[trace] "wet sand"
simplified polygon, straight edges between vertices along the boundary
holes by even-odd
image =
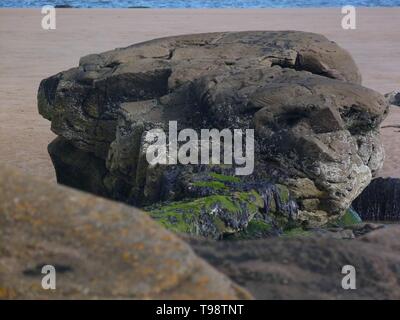
[[[76,66],[80,57],[84,55],[124,46],[158,37],[190,33],[219,31],[260,30],[301,30],[321,33],[345,48],[352,54],[362,73],[364,85],[384,93],[400,88],[400,8],[362,8],[357,10],[357,30],[342,30],[341,25],[342,15],[339,8],[322,9],[224,9],[202,10],[164,9],[160,10],[138,9],[57,9],[57,30],[42,30],[41,25],[42,14],[39,9],[0,9],[0,162],[16,166],[29,173],[55,181],[55,177],[51,162],[47,152],[47,144],[55,137],[50,130],[50,123],[37,113],[36,94],[40,80],[65,69]],[[400,137],[400,128],[384,128],[381,132],[388,156],[381,174],[387,176],[400,177],[400,145],[397,141]],[[384,125],[400,125],[400,109],[393,108]]]

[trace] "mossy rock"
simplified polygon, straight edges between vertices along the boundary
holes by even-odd
[[[255,182],[242,177],[231,175],[229,169],[217,168],[218,172],[213,171],[189,172],[183,184],[183,199],[173,202],[163,202],[158,205],[147,208],[151,216],[162,224],[168,229],[176,232],[204,236],[208,238],[219,239],[223,238],[250,239],[263,238],[278,235],[281,229],[292,227],[292,221],[289,212],[293,203],[289,190],[285,185]],[[257,220],[252,220],[257,214]],[[233,233],[239,233],[233,237]]]
[[[278,190],[280,197],[280,199],[282,203],[287,203],[290,199],[290,194],[289,190],[285,185],[277,184],[276,186]]]
[[[229,195],[236,191],[244,191],[240,189],[243,183],[243,181],[239,177],[213,172],[207,173],[201,173],[192,175],[187,185],[188,193],[186,194],[192,197],[197,198],[212,195]]]
[[[247,227],[252,218],[257,214],[264,204],[263,200],[259,194],[253,190],[249,192],[236,192],[231,195],[213,195],[201,198],[164,204],[157,207],[147,208],[151,217],[160,222],[163,226],[172,231],[179,233],[185,233],[203,236],[208,238],[219,239],[225,235],[237,232]]]
[[[226,190],[228,189],[224,183],[217,181],[197,181],[193,183],[193,186],[201,188],[210,188],[216,191]]]
[[[341,227],[351,226],[362,222],[362,220],[358,214],[354,209],[350,208],[347,210],[346,211],[344,215],[343,215],[333,223]]]
[[[213,172],[211,172],[210,175],[210,177],[216,180],[224,182],[237,183],[241,182],[241,180],[239,177],[228,175],[221,174]]]
[[[331,226],[340,227],[345,227],[350,226],[361,223],[362,221],[360,217],[354,209],[350,208],[346,210],[345,214],[331,223],[330,223],[325,227],[333,227]],[[283,232],[282,236],[287,237],[312,236],[313,232],[309,230],[305,230],[304,228],[300,227],[291,227],[293,228],[289,228]]]
[[[247,227],[243,230],[231,235],[229,235],[225,238],[228,240],[246,240],[261,239],[279,235],[279,230],[270,222],[265,221],[261,219],[254,219],[249,222]]]

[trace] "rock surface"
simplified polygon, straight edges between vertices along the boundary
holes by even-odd
[[[310,237],[277,238],[252,241],[209,241],[195,239],[189,240],[196,253],[204,258],[222,272],[226,274],[239,284],[246,288],[258,299],[400,299],[400,226],[394,226],[372,232],[355,240],[341,240]],[[344,276],[341,272],[343,265],[353,265],[356,270],[356,290],[343,290],[341,284]]]
[[[400,259],[400,226],[385,227],[371,224],[358,224],[343,230],[350,230],[360,238],[353,240],[340,240],[322,235],[306,236],[298,234],[289,234],[284,237],[246,241],[216,241],[183,237],[187,244],[159,226],[140,210],[32,178],[5,167],[0,167],[0,298],[40,299],[137,298],[178,299],[241,299],[254,297],[260,299],[399,299]],[[41,289],[41,267],[46,264],[55,265],[57,272],[57,290],[51,291]],[[357,273],[357,290],[343,290],[341,286],[341,268],[347,264],[354,265]],[[204,258],[208,263],[199,258],[194,252]],[[214,265],[218,272],[208,264]]]
[[[353,206],[364,220],[375,221],[400,221],[400,179],[396,178],[382,178],[380,177],[373,180],[363,192],[353,201]]]
[[[252,298],[249,294],[195,255],[188,245],[160,226],[140,210],[60,186],[55,186],[44,181],[37,180],[0,165],[0,299],[8,298],[29,299],[117,299],[243,299]],[[57,275],[56,290],[44,290],[41,286],[42,276],[41,271],[42,265],[53,265],[56,269]]]
[[[337,45],[320,35],[295,31],[267,32],[246,32],[199,34],[158,39],[82,58],[78,67],[60,73],[42,81],[38,94],[39,113],[51,121],[52,130],[61,137],[50,145],[49,151],[56,169],[59,182],[132,204],[144,206],[160,202],[184,200],[241,191],[255,191],[261,196],[269,190],[269,185],[282,185],[289,190],[290,211],[279,207],[275,214],[283,216],[284,226],[290,219],[311,226],[322,225],[341,216],[382,165],[384,154],[379,135],[379,125],[388,113],[388,105],[383,96],[362,86],[359,72],[351,56]],[[149,144],[144,135],[149,129],[160,128],[165,130],[170,120],[178,121],[178,129],[189,128],[244,129],[253,128],[255,132],[255,167],[253,175],[244,177],[233,188],[198,188],[193,192],[194,184],[210,182],[210,174],[220,174],[233,177],[233,166],[164,165],[150,166],[144,156]],[[254,214],[246,209],[234,223],[239,229],[248,224]],[[222,203],[218,202],[197,209],[197,215],[206,207],[207,215]],[[264,214],[271,208],[267,202],[260,210]],[[233,230],[226,224],[220,230]]]
[[[400,106],[400,92],[398,91],[395,91],[385,94],[385,97],[389,103],[389,104],[397,106]]]

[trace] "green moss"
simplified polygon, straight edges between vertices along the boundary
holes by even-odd
[[[226,224],[226,220],[236,222],[232,224],[236,226],[238,222],[243,220],[243,216],[250,220],[259,210],[258,206],[262,204],[261,198],[257,193],[253,192],[240,192],[236,193],[231,196],[223,195],[213,195],[193,200],[174,202],[158,207],[148,208],[149,215],[156,220],[169,230],[181,233],[199,234],[216,238],[220,237],[224,234],[239,231],[239,227],[232,228],[230,223]],[[219,210],[215,211],[216,207]]]
[[[282,203],[287,203],[289,201],[290,195],[289,191],[287,187],[283,185],[277,184],[276,186],[278,190]]]
[[[236,212],[240,210],[240,208],[237,203],[233,202],[228,196],[218,195],[213,195],[215,196],[204,197],[206,198],[196,200],[197,202],[198,200],[200,204],[202,201],[205,205],[205,209],[209,209],[213,206],[217,204],[219,204],[222,208],[226,209],[231,212]]]
[[[149,208],[149,212],[150,216],[156,220],[168,229],[175,232],[184,233],[196,233],[195,226],[197,212],[199,208],[195,201],[182,201],[180,202],[176,202],[154,209]]]
[[[197,181],[192,184],[197,187],[211,188],[215,190],[226,190],[227,188],[224,183],[223,183],[219,181]]]
[[[243,240],[258,239],[267,237],[271,234],[273,230],[273,226],[271,224],[259,219],[254,219],[249,222],[248,227],[226,239]]]
[[[171,231],[201,235],[213,238],[230,237],[244,239],[261,238],[279,234],[282,229],[290,227],[292,229],[298,226],[291,223],[286,212],[286,206],[279,207],[275,201],[277,195],[282,203],[286,204],[291,197],[288,188],[283,185],[270,186],[269,212],[265,213],[265,199],[255,190],[241,192],[242,186],[235,183],[243,181],[238,177],[226,175],[213,172],[198,175],[192,178],[192,185],[199,188],[207,188],[207,190],[192,189],[195,199],[164,204],[149,209],[151,216]],[[288,235],[301,234],[296,230],[287,232]],[[257,216],[262,212],[267,216]],[[302,236],[308,232],[301,232]],[[238,233],[237,237],[231,233]],[[268,219],[266,223],[263,218]]]
[[[220,181],[225,182],[239,183],[241,181],[240,178],[234,176],[230,176],[216,173],[212,172],[211,174],[210,172],[210,177],[212,177],[212,178]]]
[[[362,220],[358,214],[354,209],[350,208],[347,210],[346,210],[345,214],[339,218],[338,217],[337,221],[334,223],[342,227],[350,226],[356,224],[360,223],[363,221]]]
[[[265,234],[270,232],[273,230],[273,226],[271,224],[259,219],[254,219],[249,222],[247,228],[240,232],[240,233],[242,237],[244,236],[248,238],[255,238],[260,237]]]
[[[238,192],[234,193],[234,196],[243,202],[247,202],[248,204],[254,211],[259,209],[260,208],[264,207],[264,201],[263,199],[257,191],[253,190],[252,190],[248,192]]]
[[[166,228],[174,232],[181,233],[198,234],[196,221],[192,215],[191,217],[189,212],[185,213],[181,213],[174,211],[165,211],[160,214],[154,212],[150,214],[151,216]]]
[[[271,224],[266,223],[265,221],[259,220],[254,220],[250,221],[248,226],[246,230],[247,231],[251,233],[253,233],[259,231],[265,232],[266,231],[270,231],[272,228]]]

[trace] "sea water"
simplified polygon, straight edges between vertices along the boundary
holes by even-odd
[[[0,0],[0,7],[40,7],[44,5],[64,6],[68,6],[80,8],[170,8],[254,8],[273,7],[277,8],[292,7],[338,7],[348,5],[371,7],[377,7],[381,6],[386,7],[400,6],[400,0],[246,0],[156,0],[88,0],[86,1],[76,0]]]

